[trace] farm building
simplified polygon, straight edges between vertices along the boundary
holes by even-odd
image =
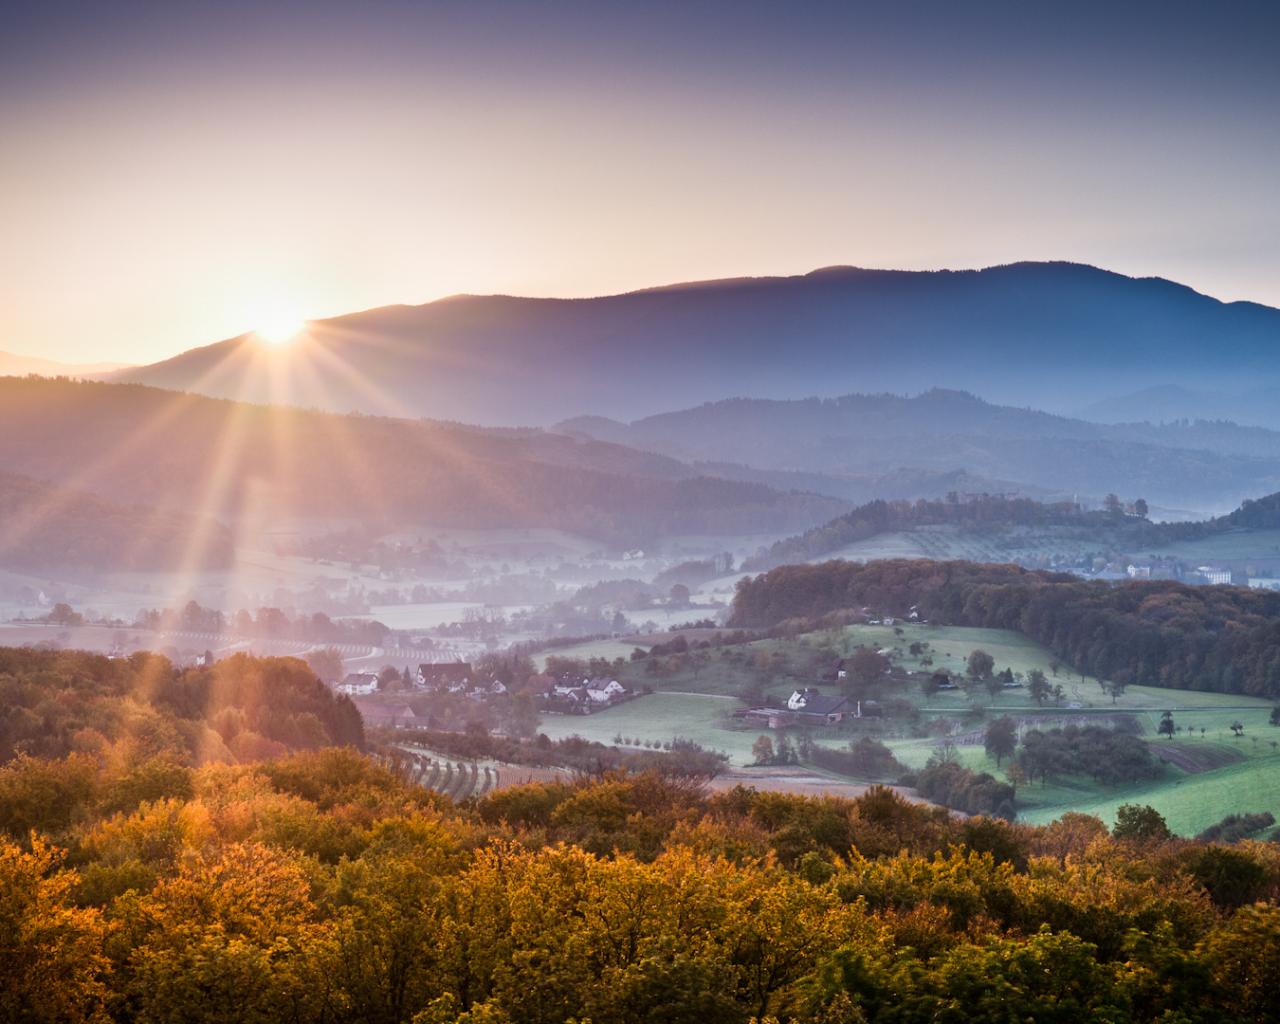
[[[465,662],[420,663],[417,671],[416,680],[418,688],[441,690],[452,692],[464,692],[470,688],[472,677],[472,669],[470,664]]]

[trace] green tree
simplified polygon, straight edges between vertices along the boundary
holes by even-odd
[[[987,753],[997,759],[997,767],[1001,765],[1004,758],[1012,755],[1016,749],[1017,743],[1016,726],[1013,720],[1007,716],[1003,716],[994,720],[988,725],[984,739],[984,746]]]
[[[1171,838],[1172,834],[1163,816],[1150,805],[1123,804],[1118,808],[1112,834],[1116,839],[1140,842],[1162,841]]]
[[[1045,701],[1049,699],[1052,694],[1052,687],[1042,670],[1037,668],[1027,671],[1028,695],[1039,705],[1043,705]]]
[[[975,649],[969,655],[966,661],[966,673],[969,678],[976,681],[984,681],[992,676],[994,669],[994,659],[990,654],[980,649]]]
[[[1244,908],[1218,925],[1203,941],[1198,951],[1209,968],[1217,1004],[1230,1015],[1230,1019],[1244,1021],[1280,1021],[1280,907],[1257,905]]]
[[[1167,710],[1162,713],[1160,721],[1157,728],[1158,733],[1167,737],[1171,738],[1175,735],[1176,727],[1173,717],[1172,712]]]

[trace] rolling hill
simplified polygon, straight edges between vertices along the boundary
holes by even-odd
[[[700,282],[597,298],[575,300],[462,295],[422,305],[385,307],[315,322],[294,344],[271,350],[250,334],[192,350],[160,363],[121,371],[114,379],[253,401],[273,401],[327,409],[498,424],[547,424],[585,413],[627,420],[737,394],[781,398],[888,390],[912,392],[935,386],[972,390],[999,401],[1057,410],[1078,409],[1091,401],[1146,386],[1167,385],[1234,391],[1279,383],[1280,310],[1243,302],[1223,303],[1161,278],[1137,279],[1074,263],[1021,263],[982,270],[913,272],[834,267],[799,276]]]
[[[488,431],[451,424],[324,413],[219,400],[140,386],[37,378],[0,378],[0,470],[87,492],[117,503],[142,503],[163,511],[214,515],[243,529],[265,528],[288,517],[354,517],[371,524],[485,527],[556,526],[602,539],[629,542],[674,534],[785,532],[821,522],[847,507],[831,498],[709,477],[671,458],[539,431]]]
[[[36,357],[0,351],[0,376],[24,376],[30,374],[45,376],[63,376],[81,378],[94,378],[126,369],[128,364],[114,363],[72,364]]]
[[[72,571],[132,571],[221,568],[231,564],[233,552],[232,535],[224,526],[198,520],[195,516],[109,501],[81,491],[60,488],[42,481],[0,472],[0,568],[27,572]]]
[[[1111,491],[1167,506],[1211,513],[1223,511],[1250,497],[1280,489],[1280,433],[1222,422],[1100,424],[1027,409],[992,404],[965,392],[937,389],[912,397],[884,394],[798,400],[733,399],[624,423],[600,417],[579,417],[559,424],[559,431],[663,453],[693,463],[748,463],[762,470],[814,473],[845,480],[882,481],[902,476],[905,467],[925,476],[964,471],[977,479],[948,489],[1017,491],[1045,496],[1098,498]],[[918,493],[882,496],[927,496],[922,488]],[[815,489],[835,492],[814,480]]]

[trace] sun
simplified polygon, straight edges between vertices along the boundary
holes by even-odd
[[[299,335],[306,328],[306,321],[302,318],[286,311],[273,311],[259,317],[254,333],[263,341],[273,346],[285,345]]]
[[[254,333],[262,340],[273,346],[278,346],[286,344],[291,341],[304,330],[306,324],[304,320],[296,317],[282,315],[267,318],[260,321]]]

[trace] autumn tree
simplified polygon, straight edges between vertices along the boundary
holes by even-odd
[[[332,684],[342,680],[345,670],[345,664],[341,652],[332,647],[324,647],[308,652],[304,657],[305,661],[322,681]]]
[[[108,990],[104,980],[110,967],[104,948],[108,930],[99,909],[77,907],[74,895],[79,876],[59,866],[60,855],[41,838],[34,837],[28,851],[0,838],[0,1020],[36,1024],[67,1024],[71,1022],[105,1022]]]

